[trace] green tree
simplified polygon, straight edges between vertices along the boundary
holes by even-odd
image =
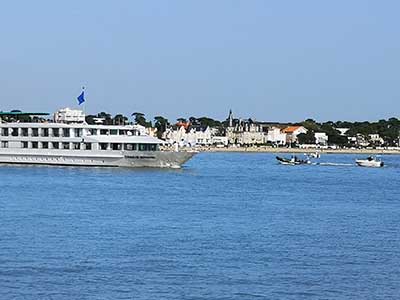
[[[104,120],[103,123],[103,124],[107,125],[111,125],[113,124],[113,120],[111,116],[112,115],[105,112],[100,112],[99,114],[98,112],[97,118],[100,118]]]
[[[166,130],[168,125],[169,125],[168,119],[165,118],[161,116],[157,116],[155,117],[154,118],[154,125],[156,129],[157,127],[157,137],[160,138],[161,138],[163,134]]]
[[[309,131],[318,132],[320,130],[320,126],[319,125],[315,120],[311,119],[308,119],[304,121],[300,124],[304,127]]]
[[[192,117],[189,118],[189,122],[193,125],[199,125],[198,122],[197,118],[196,118],[192,116]]]
[[[116,116],[115,114],[114,120],[114,124],[117,125],[124,125],[128,122],[128,118],[125,116],[121,114],[117,114]]]
[[[299,144],[315,144],[315,139],[314,132],[311,130],[310,130],[306,133],[302,133],[297,136]]]
[[[177,119],[177,122],[183,123],[187,123],[187,119],[182,117],[181,117]]]
[[[336,145],[341,147],[349,145],[348,144],[348,138],[346,136],[342,136],[339,134],[336,134],[332,135],[328,135],[328,143],[332,145]]]
[[[203,127],[218,127],[222,125],[220,121],[212,119],[212,118],[205,117],[201,117],[197,119],[198,123]]]
[[[134,116],[135,123],[142,126],[147,127],[151,127],[152,125],[151,121],[147,122],[145,116],[145,114],[140,112],[135,112],[131,115]]]

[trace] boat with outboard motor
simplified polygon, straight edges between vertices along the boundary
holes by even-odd
[[[25,164],[79,166],[112,167],[136,167],[179,168],[198,152],[174,151],[165,151],[160,148],[165,142],[146,133],[145,128],[139,125],[99,125],[87,124],[83,112],[79,110],[64,109],[57,112],[52,120],[22,121],[21,115],[25,117],[32,115],[49,115],[40,113],[0,112],[0,163],[7,164]]]
[[[363,167],[372,167],[376,168],[385,166],[384,165],[384,162],[379,159],[375,156],[370,156],[365,159],[357,159],[356,162],[357,165]]]
[[[292,156],[290,159],[282,157],[276,156],[276,158],[280,164],[285,165],[306,165],[311,164],[311,161],[308,159],[303,160],[298,158],[297,156]]]

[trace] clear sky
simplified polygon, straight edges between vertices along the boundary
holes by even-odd
[[[127,114],[137,111],[145,113],[148,118],[161,114],[171,119],[193,116],[208,116],[219,119],[226,118],[231,107],[236,117],[252,117],[258,120],[273,121],[300,121],[309,117],[320,121],[335,120],[375,120],[392,116],[399,117],[400,107],[400,1],[337,0],[333,1],[284,1],[253,0],[241,1],[206,0],[110,1],[63,1],[45,0],[27,1],[1,1],[0,13],[0,110],[18,109],[52,112],[61,107],[77,107],[76,99],[83,84],[86,88],[86,110],[89,114],[104,111]]]

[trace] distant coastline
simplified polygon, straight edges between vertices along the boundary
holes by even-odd
[[[265,146],[258,147],[228,147],[230,148],[208,147],[196,148],[195,150],[202,152],[219,152],[258,153],[315,153],[317,149],[308,148],[291,148],[281,147],[277,148]],[[362,154],[369,155],[367,154],[382,155],[382,154],[389,155],[400,155],[400,149],[318,149],[322,154]]]

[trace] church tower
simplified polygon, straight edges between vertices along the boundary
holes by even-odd
[[[230,108],[228,119],[229,123],[229,127],[233,127],[233,116],[232,111]]]

